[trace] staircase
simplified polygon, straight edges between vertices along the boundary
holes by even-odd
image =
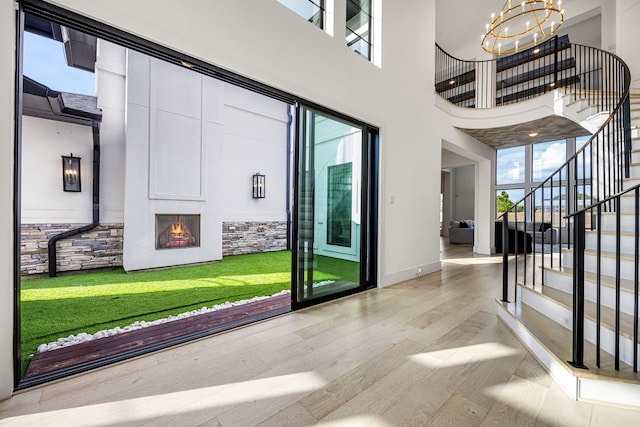
[[[522,230],[511,235],[520,236],[522,232],[533,232],[533,253],[503,254],[503,292],[498,304],[498,315],[541,362],[564,391],[574,399],[586,399],[640,408],[640,390],[638,329],[640,259],[640,94],[629,94],[630,72],[622,60],[609,52],[569,43],[568,39],[556,38],[539,47],[490,61],[465,61],[454,58],[436,46],[436,93],[462,108],[492,108],[506,103],[519,102],[550,91],[558,93],[554,110],[589,130],[594,135],[566,163],[503,215],[502,247],[508,248],[508,228]],[[537,226],[554,227],[552,242],[536,241],[534,234],[546,231]],[[516,243],[513,250],[526,250],[527,246]],[[523,206],[527,220],[518,219]]]
[[[530,271],[537,269],[540,277],[537,283],[521,274],[517,281],[513,302],[499,302],[499,315],[548,370],[560,386],[573,398],[627,405],[640,408],[640,376],[637,372],[640,349],[638,343],[638,237],[635,194],[639,191],[633,189],[615,200],[613,211],[602,211],[592,217],[593,227],[586,227],[584,238],[584,335],[582,368],[571,366],[574,359],[574,262],[576,246],[548,248],[546,254],[519,256],[520,260],[511,259],[510,263],[527,263]],[[632,155],[628,178],[622,178],[622,189],[635,188],[640,182],[640,94],[630,94],[632,142]],[[552,256],[557,262],[550,268]],[[596,113],[596,120],[600,120],[601,113]]]

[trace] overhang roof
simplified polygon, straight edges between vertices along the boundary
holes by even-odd
[[[24,75],[23,80],[23,114],[29,116],[90,126],[93,120],[101,120],[102,116],[102,112],[97,108],[97,98],[93,96],[64,92],[60,92],[53,90],[42,84]]]

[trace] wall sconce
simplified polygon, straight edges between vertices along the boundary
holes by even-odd
[[[253,175],[253,199],[260,198],[265,198],[265,175],[261,175],[259,172]]]
[[[81,192],[81,173],[80,162],[81,158],[77,157],[75,158],[71,152],[70,156],[62,156],[63,191],[68,192]]]

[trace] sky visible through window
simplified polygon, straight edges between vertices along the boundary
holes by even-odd
[[[55,91],[76,93],[95,96],[94,74],[89,72],[67,66],[64,55],[64,49],[62,43],[27,32],[24,33],[23,74]]]

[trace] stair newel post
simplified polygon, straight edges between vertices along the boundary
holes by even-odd
[[[572,348],[573,356],[573,360],[569,362],[574,368],[587,369],[584,363],[584,313],[585,309],[584,298],[584,262],[585,240],[585,211],[581,211],[574,216],[574,242],[573,251],[574,255],[573,266],[574,271],[573,280],[573,344]]]
[[[634,218],[635,228],[634,251],[634,300],[633,337],[634,335],[633,346],[634,351],[633,358],[633,371],[638,373],[638,351],[639,307],[638,300],[639,296],[640,266],[640,242],[639,238],[640,234],[640,190],[637,186],[634,191],[634,199],[635,205]]]
[[[509,302],[508,297],[508,257],[508,211],[503,214],[502,219],[502,254],[503,276],[503,281],[502,302]]]

